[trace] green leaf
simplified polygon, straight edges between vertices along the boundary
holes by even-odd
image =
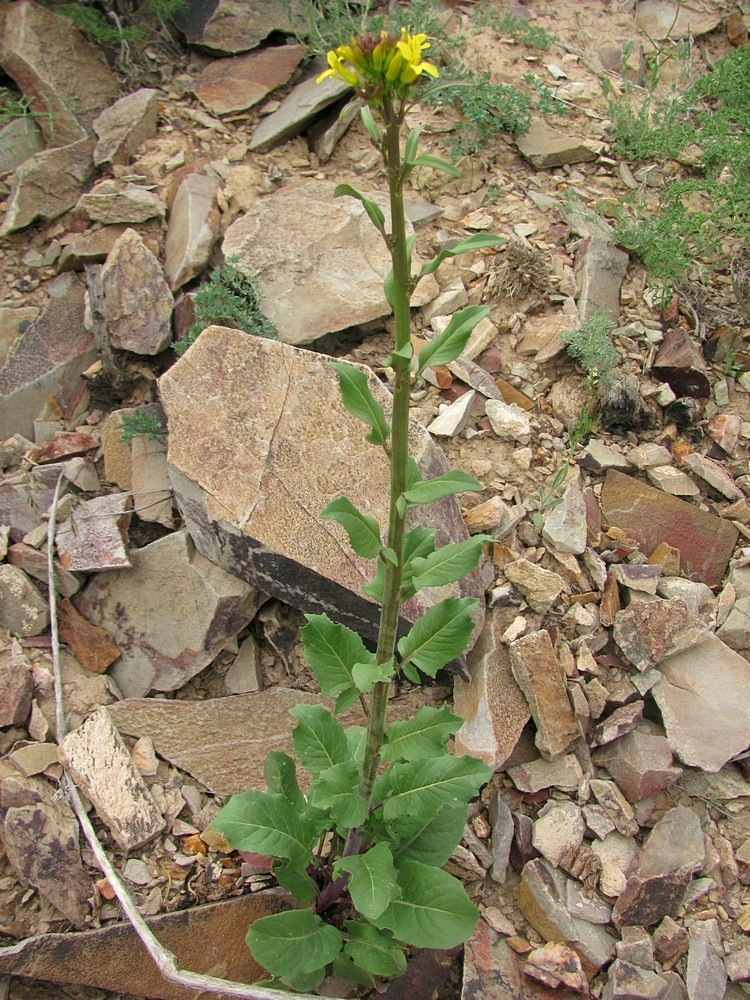
[[[371,974],[356,964],[350,956],[341,952],[334,960],[333,967],[333,975],[372,989],[375,985],[375,980]]]
[[[353,958],[358,966],[377,976],[394,977],[402,975],[406,970],[406,959],[403,951],[394,940],[390,932],[376,928],[372,924],[348,919],[345,923],[345,933],[350,936],[344,947],[344,952]]]
[[[414,349],[410,341],[397,351],[393,350],[391,357],[391,364],[394,365],[394,359],[398,359],[409,362],[414,355]]]
[[[400,665],[401,672],[413,683],[418,685],[421,683],[419,675],[415,668],[407,662],[405,662]]]
[[[283,986],[294,991],[302,993],[311,993],[319,987],[325,978],[327,969],[323,967],[308,973],[301,973],[297,975],[289,975],[280,977],[272,983],[270,988],[273,988],[276,981]]]
[[[390,821],[387,825],[387,833],[393,844],[392,851],[395,861],[413,860],[437,867],[441,866],[448,861],[462,837],[467,815],[467,808],[463,803],[458,805],[445,804],[436,811],[426,816],[405,816]]]
[[[300,704],[290,710],[290,714],[297,719],[298,724],[293,733],[293,742],[294,750],[302,765],[315,775],[339,763],[345,763],[349,760],[347,743],[342,725],[322,706]]]
[[[393,270],[391,267],[384,280],[384,292],[386,300],[392,312],[395,312],[396,305],[395,290],[395,283]]]
[[[295,761],[288,755],[281,751],[275,750],[268,753],[264,762],[264,772],[268,793],[281,795],[300,811],[304,810],[306,802],[297,782]]]
[[[256,961],[274,976],[284,977],[288,982],[290,977],[315,972],[334,960],[335,956],[341,951],[343,940],[339,931],[308,910],[292,910],[270,915],[253,922],[247,932],[246,943]]]
[[[388,908],[375,922],[376,926],[388,928],[401,940],[416,947],[449,949],[468,939],[474,931],[478,917],[477,908],[468,898],[460,881],[442,870],[413,861],[405,861],[399,867],[399,879],[402,895],[391,902]]]
[[[228,802],[218,813],[211,825],[220,832],[235,849],[288,859],[294,868],[304,868],[312,858],[311,850],[317,839],[316,827],[298,812],[294,805],[281,795],[250,791],[232,796]]]
[[[440,158],[427,154],[423,154],[411,160],[407,165],[411,167],[426,167],[444,172],[453,177],[461,176],[459,170],[452,164]]]
[[[396,663],[394,657],[381,664],[374,663],[356,664],[353,670],[353,676],[358,689],[364,694],[370,694],[375,683],[390,681],[396,671]]]
[[[366,802],[357,792],[361,773],[355,762],[347,761],[324,770],[312,783],[309,794],[310,801],[315,808],[328,810],[338,828],[348,829],[359,826],[365,822],[368,811]]]
[[[484,489],[483,485],[472,477],[460,470],[454,469],[449,472],[429,480],[423,480],[410,487],[402,496],[409,506],[415,506],[434,502],[447,496],[470,491],[480,491]]]
[[[474,629],[474,622],[471,616],[478,603],[476,598],[447,598],[432,607],[413,625],[408,634],[398,641],[398,649],[403,661],[409,661],[433,678],[439,669],[462,653]]]
[[[385,743],[381,749],[380,758],[383,763],[395,760],[411,761],[435,757],[443,753],[449,736],[458,731],[463,720],[451,712],[446,704],[439,710],[430,706],[423,706],[410,720],[392,722],[387,731]]]
[[[360,693],[356,686],[352,685],[337,696],[334,706],[334,714],[338,715],[344,712],[359,699]]]
[[[384,546],[381,551],[381,554],[384,561],[389,563],[394,566],[394,567],[398,565],[398,558],[396,553],[391,547]]]
[[[384,445],[390,433],[390,427],[385,419],[383,406],[374,399],[369,388],[367,374],[352,365],[338,362],[329,362],[330,366],[337,372],[343,401],[347,411],[373,428],[366,438],[368,442],[379,445]]]
[[[312,902],[317,894],[317,885],[307,871],[300,871],[285,864],[275,863],[272,869],[272,873],[281,886],[287,889],[297,901],[304,904]]]
[[[408,136],[405,144],[403,161],[407,165],[411,164],[417,152],[420,135],[425,126],[422,124],[411,129]]]
[[[448,364],[460,355],[466,345],[475,326],[490,313],[489,306],[468,306],[454,313],[446,329],[421,349],[418,359],[417,375],[427,366],[433,367]]]
[[[387,844],[381,842],[363,854],[344,857],[334,863],[334,876],[339,877],[344,870],[352,875],[348,888],[353,902],[359,913],[371,920],[381,915],[399,890],[391,852]]]
[[[500,245],[508,239],[498,235],[481,233],[472,235],[461,241],[453,248],[443,250],[434,258],[423,263],[420,273],[420,277],[434,272],[445,259],[468,252]]]
[[[446,754],[436,758],[404,763],[394,763],[376,783],[373,793],[373,802],[383,802],[384,819],[389,820],[402,816],[429,816],[446,803],[453,805],[464,803],[477,794],[479,787],[491,777],[493,771],[480,761],[468,756],[456,758]]]
[[[364,758],[365,750],[367,739],[367,728],[360,726],[351,726],[346,728],[345,732],[351,760],[361,768]]]
[[[335,623],[325,614],[309,614],[305,616],[308,624],[300,628],[300,636],[302,640],[307,661],[314,673],[324,694],[330,697],[335,697],[353,687],[352,669],[355,664],[365,662],[374,657],[366,648],[361,638],[356,632],[341,624]]]
[[[334,197],[346,196],[350,196],[360,201],[364,208],[370,219],[381,234],[385,238],[387,234],[385,230],[385,216],[383,211],[377,203],[367,198],[349,184],[339,184],[334,190]]]
[[[384,561],[380,559],[378,561],[375,575],[372,580],[362,586],[362,591],[379,604],[382,604],[384,591],[386,569]]]
[[[407,461],[406,476],[405,481],[408,489],[413,486],[422,481],[422,477],[416,460],[412,456],[408,456]]]
[[[373,142],[379,145],[382,141],[382,137],[378,128],[371,110],[366,104],[360,110],[360,114],[365,128],[369,136]]]
[[[343,526],[347,532],[351,546],[356,553],[366,558],[374,558],[380,550],[381,544],[380,526],[376,520],[360,512],[352,502],[346,497],[341,497],[326,505],[320,514],[321,518],[334,520]]]
[[[424,587],[437,587],[462,579],[477,566],[485,543],[493,541],[492,536],[481,534],[459,543],[448,544],[426,557],[417,557],[412,562],[412,585],[418,590]]]

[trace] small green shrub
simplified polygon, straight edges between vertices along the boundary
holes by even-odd
[[[618,362],[619,356],[610,341],[610,335],[615,326],[609,310],[597,310],[576,330],[565,335],[567,351],[583,370],[590,385],[607,380],[610,373]]]
[[[160,419],[155,415],[145,410],[137,410],[123,415],[120,423],[121,439],[122,443],[129,443],[138,436],[145,436],[154,441],[163,441],[166,437],[166,430]]]
[[[105,48],[113,48],[124,44],[131,45],[143,37],[146,32],[144,22],[154,24],[167,23],[174,14],[184,7],[186,0],[122,0],[78,0],[74,2],[51,5],[53,10],[74,22],[93,42]]]
[[[214,324],[230,327],[261,337],[274,339],[276,334],[275,326],[262,314],[260,307],[260,294],[255,280],[239,271],[236,257],[228,257],[224,264],[213,270],[209,280],[198,289],[195,297],[196,321],[185,336],[174,344],[174,350],[180,356],[185,353],[206,326]]]

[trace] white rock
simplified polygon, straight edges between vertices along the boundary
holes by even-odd
[[[494,432],[501,439],[514,441],[523,446],[528,445],[531,437],[531,425],[529,417],[517,404],[508,404],[501,400],[487,399],[485,411]]]

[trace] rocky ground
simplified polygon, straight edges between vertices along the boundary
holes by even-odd
[[[2,6],[2,69],[42,113],[0,131],[3,219],[0,324],[0,803],[3,817],[0,899],[2,997],[188,997],[193,992],[165,984],[140,951],[59,787],[63,762],[89,801],[97,834],[143,914],[184,967],[246,982],[256,974],[243,943],[246,922],[278,905],[258,858],[237,856],[209,825],[225,795],[260,785],[266,750],[289,745],[289,707],[317,697],[297,640],[303,612],[322,610],[371,634],[374,616],[360,589],[373,570],[317,512],[343,492],[383,520],[385,471],[341,405],[326,355],[370,365],[373,389],[388,404],[388,322],[382,284],[388,261],[357,201],[332,197],[336,183],[382,192],[380,166],[343,84],[320,84],[279,3],[223,3],[208,21],[199,4],[182,21],[190,46],[158,38],[118,62],[118,76],[70,24],[28,0]],[[444,541],[484,530],[495,538],[485,566],[462,585],[466,594],[486,594],[467,666],[422,688],[394,687],[394,715],[450,699],[464,720],[455,751],[476,754],[495,768],[448,869],[462,877],[483,916],[463,954],[415,954],[405,980],[385,988],[385,997],[531,998],[574,997],[739,1000],[750,980],[750,787],[746,781],[750,726],[750,475],[750,356],[744,355],[745,303],[735,297],[727,258],[701,296],[689,282],[659,311],[648,272],[612,241],[608,223],[591,212],[647,184],[655,197],[678,163],[629,164],[614,155],[601,81],[619,88],[624,45],[636,78],[660,33],[690,39],[694,72],[713,65],[743,34],[732,4],[693,0],[678,12],[666,2],[538,2],[512,9],[556,36],[548,51],[535,51],[489,26],[471,37],[465,59],[505,84],[531,69],[570,109],[552,133],[540,119],[523,139],[500,138],[461,165],[461,176],[415,175],[408,210],[422,258],[475,231],[508,236],[507,246],[447,262],[415,289],[413,317],[417,346],[467,303],[491,307],[462,356],[414,392],[413,452],[429,476],[453,464],[482,480],[485,490],[430,514]],[[275,340],[213,326],[180,361],[170,346],[196,321],[196,290],[228,256],[258,281],[262,314],[278,330]],[[591,393],[563,338],[599,309],[611,311],[618,363],[610,381],[593,386],[599,422],[569,456],[570,432]],[[423,150],[442,155],[458,121],[451,110],[417,107],[408,124],[424,124]],[[53,623],[59,627],[63,712],[69,732],[59,746],[53,670]],[[467,31],[476,7],[451,4],[444,12],[445,33]],[[122,423],[146,416],[169,432],[123,440]],[[51,615],[46,586],[48,533],[55,535],[57,604]],[[731,335],[733,364],[706,348]],[[354,995],[333,982],[328,995]]]

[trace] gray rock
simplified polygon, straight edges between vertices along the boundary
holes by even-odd
[[[94,221],[105,223],[125,223],[132,224],[144,222],[152,218],[165,216],[165,207],[158,195],[143,186],[132,183],[125,183],[112,179],[101,181],[89,192],[80,197],[76,207]]]
[[[669,983],[660,975],[653,971],[648,970],[628,961],[619,958],[609,967],[607,982],[602,995],[602,1000],[664,1000]]]
[[[314,76],[296,85],[282,101],[278,109],[261,120],[254,130],[249,145],[250,151],[266,151],[301,133],[322,111],[351,94],[353,89],[343,81],[327,78],[318,85]]]
[[[701,490],[688,475],[680,470],[668,465],[663,465],[646,469],[647,478],[656,486],[671,496],[682,497],[698,496]]]
[[[635,819],[632,807],[615,783],[598,778],[591,778],[590,787],[597,801],[613,822],[617,831],[624,837],[633,837],[638,833],[639,827]]]
[[[389,469],[385,453],[365,442],[364,425],[344,409],[336,376],[326,358],[276,342],[220,327],[209,327],[160,381],[160,391],[170,425],[168,461],[176,499],[199,551],[237,576],[252,582],[266,593],[308,612],[324,611],[371,639],[377,630],[378,607],[361,591],[374,572],[374,561],[352,554],[344,529],[318,515],[331,498],[346,495],[383,526],[387,521]],[[435,529],[438,545],[469,537],[454,497],[415,509],[415,522]],[[451,594],[483,597],[484,581],[477,570],[459,584],[425,590],[403,606],[404,623],[415,620],[429,605]],[[446,458],[420,424],[411,425],[411,452],[426,479],[448,471]],[[386,388],[371,375],[368,385],[389,416],[392,399]],[[201,403],[201,422],[195,421],[196,403]],[[482,610],[477,608],[477,627],[481,627]]]
[[[228,639],[236,635],[249,623],[263,599],[254,588],[210,562],[196,551],[186,532],[182,531],[168,536],[130,553],[133,568],[96,575],[75,598],[76,607],[90,622],[106,629],[121,649],[121,657],[109,671],[127,698],[143,696],[153,689],[161,691],[175,690],[209,664]],[[169,593],[168,605],[162,598]]]
[[[383,289],[383,281],[391,266],[390,255],[359,201],[350,197],[334,198],[334,184],[317,181],[308,181],[286,187],[260,201],[244,216],[230,226],[223,241],[224,257],[237,256],[240,270],[257,278],[263,312],[275,326],[280,340],[293,345],[309,344],[317,338],[343,328],[377,319],[391,313]]]
[[[673,766],[673,756],[666,738],[658,734],[634,730],[597,751],[594,758],[597,763],[604,765],[630,802],[636,802],[655,794],[673,784],[682,775],[682,769]]]
[[[627,454],[628,461],[638,469],[643,470],[659,466],[671,465],[673,460],[671,453],[668,449],[660,445],[652,443],[645,443],[630,449]]]
[[[486,414],[494,433],[502,440],[514,441],[523,446],[529,444],[531,433],[531,426],[529,416],[516,404],[509,404],[497,399],[488,399],[485,405]]]
[[[689,1000],[713,1000],[724,996],[727,983],[727,974],[722,956],[711,942],[703,937],[693,937],[689,945],[686,976],[687,991]]]
[[[507,578],[524,596],[533,610],[543,614],[550,610],[565,588],[565,582],[559,575],[525,559],[521,558],[513,561],[504,567],[504,572]]]
[[[576,791],[583,777],[583,772],[577,758],[572,754],[568,754],[551,761],[540,758],[523,764],[510,767],[507,772],[516,787],[523,792],[534,794],[547,788],[553,787],[563,791]]]
[[[711,10],[699,10],[693,5],[683,5],[672,0],[641,0],[635,14],[636,25],[650,37],[659,42],[667,38],[677,39],[706,34],[714,30],[721,22],[721,15]]]
[[[628,660],[641,672],[660,664],[666,657],[702,642],[707,634],[707,627],[688,610],[682,598],[676,597],[666,601],[634,601],[615,615],[613,634],[615,641]]]
[[[491,827],[491,843],[492,865],[490,873],[492,880],[500,884],[505,883],[514,833],[514,826],[512,814],[506,802],[495,787],[490,800],[488,810]]]
[[[553,867],[558,867],[566,854],[580,847],[585,831],[585,824],[580,807],[569,800],[559,803],[550,802],[550,808],[542,812],[534,824],[532,836],[532,845]]]
[[[92,156],[94,145],[92,140],[84,138],[70,144],[35,153],[15,170],[6,213],[0,232],[3,236],[24,228],[39,219],[50,221],[57,218],[75,206],[79,199],[83,187],[94,172]]]
[[[133,505],[142,521],[159,523],[168,528],[174,527],[174,519],[172,511],[172,494],[168,471],[166,442],[160,439],[154,440],[145,435],[140,435],[131,441]]]
[[[542,533],[543,539],[560,552],[581,555],[585,551],[587,543],[587,524],[586,507],[578,479],[576,476],[568,483],[560,503],[550,511],[545,521]]]
[[[552,128],[537,119],[525,135],[517,139],[516,143],[521,155],[537,169],[551,168],[568,164],[594,161],[598,155],[598,150],[584,140]]]
[[[427,427],[428,431],[435,436],[454,437],[464,429],[469,421],[471,414],[471,408],[477,393],[473,390],[469,390],[442,410],[439,414]]]
[[[711,610],[715,604],[716,600],[711,590],[705,583],[689,580],[679,577],[663,577],[657,587],[657,594],[668,600],[677,597],[681,598],[690,612],[697,616]]]
[[[661,677],[651,690],[662,715],[670,747],[684,763],[711,772],[719,771],[731,758],[745,750],[750,744],[750,663],[715,636],[709,636],[705,641],[663,661],[658,667]]]
[[[225,676],[225,687],[228,694],[243,694],[260,690],[263,686],[263,674],[260,662],[258,643],[251,633],[243,640],[236,657]]]
[[[88,572],[131,567],[131,563],[126,548],[128,514],[132,505],[132,499],[129,493],[115,493],[95,497],[72,510],[70,516],[59,525],[55,538],[58,554],[63,567],[71,571]]]
[[[127,164],[143,142],[155,135],[157,130],[158,109],[157,104],[159,92],[153,89],[142,88],[117,101],[93,120],[93,128],[98,138],[93,156],[96,167],[108,163],[119,164]]]
[[[157,259],[144,243],[142,238],[134,229],[127,229],[115,244],[98,276],[101,290],[100,311],[106,326],[110,346],[115,349],[126,350],[139,355],[153,356],[165,349],[172,340],[171,320],[174,301]]]
[[[115,841],[123,851],[130,851],[143,845],[163,831],[164,819],[151,793],[133,763],[129,751],[114,726],[106,708],[101,708],[88,718],[83,725],[66,736],[60,746],[61,758],[80,788],[93,805],[98,815],[109,828]]]
[[[44,141],[40,130],[33,118],[29,116],[13,119],[0,129],[0,174],[11,173],[32,156],[45,148]]]
[[[744,597],[737,600],[730,611],[725,621],[717,631],[717,636],[732,649],[738,652],[750,648],[750,598]]]
[[[2,27],[2,63],[4,71],[12,78],[27,99],[49,146],[64,146],[84,138],[95,116],[118,97],[118,84],[100,48],[86,38],[70,19],[57,14],[32,0],[23,0],[9,6]]]
[[[619,926],[624,925],[653,926],[667,915],[674,916],[679,912],[688,885],[694,873],[701,869],[705,856],[705,846],[698,815],[689,808],[679,806],[670,810],[656,825],[646,840],[625,888],[616,901],[613,913],[614,922]]]
[[[606,445],[600,439],[591,439],[577,460],[577,464],[582,467],[594,471],[605,471],[612,468],[626,473],[631,466],[629,458],[618,451]]]
[[[170,209],[165,249],[165,275],[173,291],[185,284],[201,272],[206,266],[218,234],[219,216],[217,199],[219,184],[217,177],[189,173],[180,183]]]
[[[691,453],[682,457],[682,464],[711,487],[729,500],[740,500],[744,495],[734,482],[731,476],[722,465],[705,456],[698,453]]]
[[[14,642],[10,648],[0,650],[0,727],[21,726],[26,722],[30,711],[33,689],[31,665],[19,646]]]
[[[219,4],[207,6],[199,2],[190,2],[175,14],[175,22],[185,34],[188,41],[195,46],[213,53],[228,55],[248,51],[255,48],[273,32],[291,34],[296,26],[290,19],[290,10],[284,0],[219,0]]]
[[[576,257],[576,272],[580,290],[578,300],[579,315],[583,321],[588,320],[595,311],[609,311],[612,320],[617,324],[620,307],[620,290],[629,262],[629,255],[602,238],[592,236],[584,247],[583,252]]]
[[[547,631],[543,630],[519,638],[510,645],[511,666],[515,677],[528,702],[531,713],[537,727],[536,744],[543,756],[549,759],[567,750],[578,735],[576,724],[567,694],[563,673]]]
[[[0,566],[0,628],[6,629],[14,635],[27,636],[38,635],[46,629],[49,623],[49,614],[47,602],[22,570],[13,565],[4,564]]]

